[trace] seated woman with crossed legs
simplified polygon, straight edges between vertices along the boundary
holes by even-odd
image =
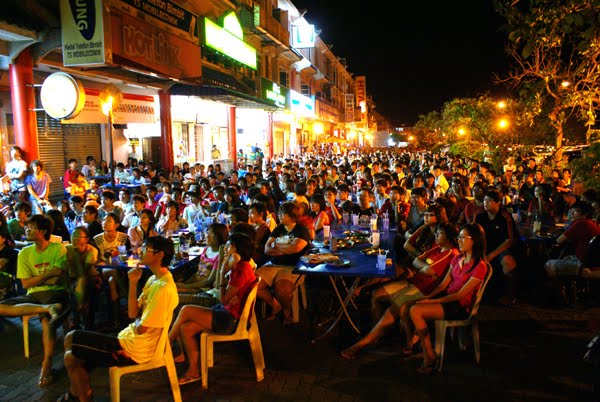
[[[456,244],[457,230],[452,224],[445,223],[438,226],[435,233],[435,245],[413,261],[414,270],[410,269],[410,276],[405,280],[388,282],[379,289],[389,295],[391,305],[385,311],[371,331],[363,338],[350,347],[341,352],[341,356],[348,359],[353,359],[364,348],[375,343],[399,320],[406,333],[407,344],[403,350],[404,354],[411,354],[413,345],[418,342],[408,324],[408,308],[411,303],[424,298],[434,290],[439,283],[440,279],[444,278],[451,261],[458,253]]]
[[[458,238],[459,250],[461,254],[457,255],[452,261],[448,272],[443,280],[431,294],[431,298],[444,291],[441,297],[424,299],[418,301],[410,310],[410,317],[420,341],[423,352],[423,365],[417,370],[421,373],[428,374],[432,372],[436,365],[437,357],[434,352],[428,328],[428,321],[443,320],[466,320],[469,315],[478,290],[487,274],[488,266],[485,259],[485,249],[486,245],[485,234],[482,227],[478,224],[466,224],[462,228]]]
[[[201,380],[199,372],[199,345],[196,336],[203,331],[210,330],[218,334],[234,334],[247,297],[256,281],[256,277],[249,262],[254,251],[253,240],[245,234],[237,233],[231,235],[226,245],[228,256],[239,255],[239,261],[232,269],[228,286],[225,282],[224,271],[221,271],[221,290],[220,299],[221,303],[210,308],[192,305],[187,305],[182,308],[175,321],[169,334],[169,342],[179,339],[183,345],[189,363],[187,371],[179,381],[181,385]]]

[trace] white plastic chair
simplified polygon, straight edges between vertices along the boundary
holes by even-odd
[[[446,332],[447,328],[456,327],[464,327],[471,326],[473,339],[475,358],[478,365],[480,362],[480,346],[479,331],[477,313],[484,291],[488,283],[492,276],[493,271],[491,265],[486,263],[488,269],[483,282],[477,292],[476,299],[469,317],[465,320],[435,320],[435,332],[436,336],[435,345],[435,352],[439,359],[438,368],[437,366],[438,372],[442,370],[443,359],[444,355]]]
[[[166,367],[167,372],[173,396],[174,401],[178,402],[182,401],[177,374],[170,344],[168,340],[168,333],[172,315],[169,316],[164,326],[153,356],[149,362],[142,364],[138,364],[127,366],[113,366],[109,368],[111,399],[112,402],[120,402],[120,378],[124,375],[136,372],[145,371],[161,367]]]
[[[261,278],[258,278],[248,295],[235,332],[229,335],[221,335],[206,331],[201,334],[200,342],[201,350],[201,365],[202,387],[207,389],[208,368],[214,366],[214,342],[226,342],[246,339],[249,341],[255,367],[257,382],[264,380],[264,372],[265,364],[257,321],[254,312],[254,306],[256,299],[258,284]]]
[[[21,316],[22,322],[23,341],[24,347],[24,352],[25,358],[30,358],[29,341],[29,320],[33,318],[39,318],[39,314],[32,314],[30,315],[25,315]],[[65,334],[69,333],[67,324],[69,323],[65,320],[62,325],[63,329],[63,333]],[[66,311],[60,314],[66,314]]]
[[[300,297],[302,300],[302,305],[304,310],[308,309],[307,308],[307,300],[304,276],[301,276],[296,283],[295,289],[292,294],[291,304],[292,310],[292,323],[300,323]]]

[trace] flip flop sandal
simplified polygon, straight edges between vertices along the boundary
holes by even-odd
[[[38,387],[43,388],[49,386],[53,383],[53,378],[52,374],[50,374],[43,376],[41,375],[39,378],[38,383]]]
[[[201,380],[201,376],[197,376],[199,377],[183,377],[178,380],[179,385],[185,385],[190,383],[197,382]]]

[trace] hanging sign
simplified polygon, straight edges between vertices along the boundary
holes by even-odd
[[[48,115],[55,119],[70,119],[77,116],[83,108],[86,99],[84,89],[81,83],[69,74],[62,72],[56,72],[47,77],[44,81],[41,88],[40,95],[42,106]]]
[[[105,43],[103,24],[103,15],[102,0],[60,0],[60,8],[63,62],[64,66],[75,66],[105,64]]]

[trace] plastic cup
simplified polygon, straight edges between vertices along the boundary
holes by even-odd
[[[377,257],[377,265],[379,270],[384,271],[386,268],[386,263],[387,255],[385,254],[378,254]]]
[[[125,245],[119,245],[118,247],[118,251],[120,255],[122,255],[126,254],[127,250]]]
[[[376,231],[373,231],[372,234],[371,238],[371,242],[373,247],[378,247],[380,244],[380,233]]]
[[[388,231],[389,229],[389,218],[385,218],[384,216],[382,224],[383,225],[383,229],[384,231]]]
[[[372,231],[376,231],[377,229],[377,218],[371,218],[370,221],[370,227]]]
[[[348,225],[350,220],[350,215],[346,212],[345,211],[342,215],[343,223],[344,225]]]
[[[326,239],[330,237],[330,226],[328,225],[323,225],[323,235],[325,239]]]
[[[359,216],[355,214],[353,214],[352,217],[352,223],[354,226],[358,226],[359,224]]]

